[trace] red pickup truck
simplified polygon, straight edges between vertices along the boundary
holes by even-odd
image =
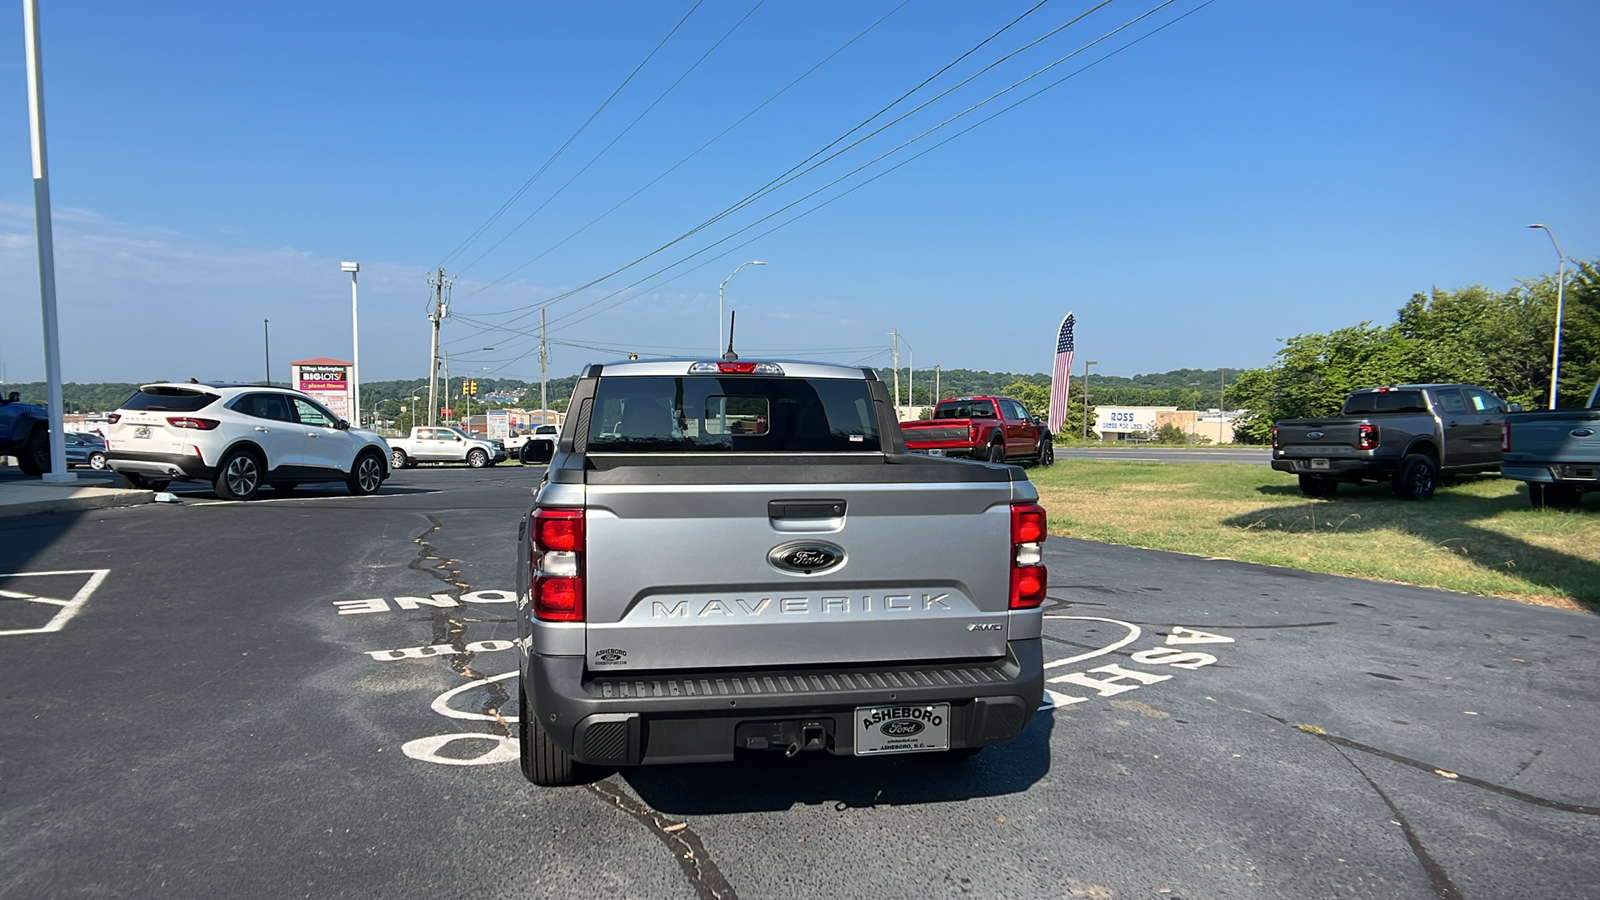
[[[1052,437],[1044,421],[1029,413],[1020,402],[1008,397],[983,396],[950,398],[939,402],[929,420],[900,422],[908,450],[929,455],[965,457],[993,462],[1020,461],[1048,467],[1054,461]]]

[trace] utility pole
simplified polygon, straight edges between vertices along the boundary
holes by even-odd
[[[450,374],[448,358],[448,349],[442,352],[443,358],[444,392],[444,401],[447,407],[451,409],[452,414],[455,412],[450,397]]]
[[[541,414],[540,424],[547,424],[548,403],[547,396],[547,370],[548,354],[546,341],[545,320],[545,310],[541,307],[539,357],[541,376],[540,406]]]
[[[1219,392],[1219,419],[1223,418],[1225,411],[1225,392],[1226,382],[1225,377],[1226,367],[1219,367],[1219,374],[1221,386]]]
[[[266,381],[268,386],[272,385],[270,373],[270,343],[269,320],[264,318],[264,341]]]
[[[935,369],[935,385],[933,402],[936,404],[942,397],[942,390],[940,386],[940,365],[936,364]]]
[[[437,394],[437,379],[439,364],[439,334],[442,320],[447,314],[444,298],[444,290],[449,284],[440,266],[436,277],[428,279],[428,284],[434,288],[435,299],[434,310],[428,315],[431,325],[430,363],[428,370],[429,405],[428,420],[429,427],[435,425],[438,411]],[[448,382],[445,391],[448,393]]]
[[[893,337],[892,354],[892,364],[894,371],[894,394],[897,419],[899,415],[900,397],[898,355],[898,332],[896,327],[891,333]]]

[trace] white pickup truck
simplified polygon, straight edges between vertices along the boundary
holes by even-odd
[[[389,439],[392,470],[413,467],[422,462],[464,462],[475,469],[507,460],[505,449],[498,442],[470,436],[458,428],[442,426],[420,426],[412,428],[409,437]]]
[[[533,433],[513,436],[503,441],[507,453],[523,462],[537,462],[542,465],[548,462],[559,436],[558,426],[550,424],[536,426]],[[530,445],[535,449],[530,451]]]

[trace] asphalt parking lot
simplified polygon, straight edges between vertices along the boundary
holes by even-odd
[[[1409,898],[1600,897],[1600,704],[1595,699],[1600,621],[1593,616],[1436,591],[1053,538],[1047,646],[1051,702],[1018,740],[962,764],[923,756],[873,759],[761,756],[736,763],[623,771],[580,789],[534,789],[515,764],[515,657],[510,597],[516,530],[538,476],[532,468],[403,470],[372,498],[309,485],[291,498],[224,504],[203,488],[184,489],[181,503],[0,519],[0,893],[0,897],[157,896],[298,897],[730,897]]]

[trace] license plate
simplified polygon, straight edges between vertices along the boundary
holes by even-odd
[[[923,705],[900,705],[860,707],[855,710],[855,756],[949,750],[950,707],[948,703]]]
[[[1330,463],[1328,459],[1322,458],[1315,458],[1310,461],[1310,467],[1313,469],[1321,469],[1325,470],[1330,468]]]
[[[151,429],[147,426],[141,426],[135,429],[134,437],[148,439],[151,435]]]

